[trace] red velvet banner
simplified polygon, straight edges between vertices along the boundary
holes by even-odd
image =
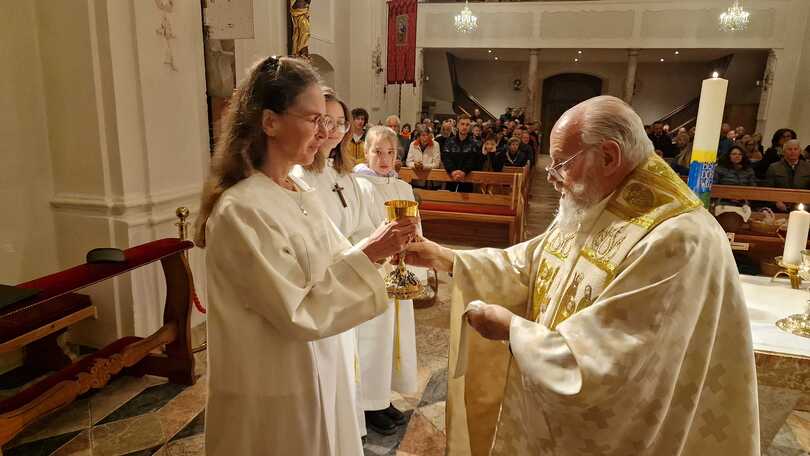
[[[408,83],[415,83],[416,37],[417,0],[388,0],[389,11],[388,16],[387,78],[387,84]]]

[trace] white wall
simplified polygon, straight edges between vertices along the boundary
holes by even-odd
[[[0,143],[0,207],[4,215],[0,219],[0,283],[15,284],[52,272],[58,266],[54,223],[49,204],[53,191],[53,178],[48,142],[48,129],[34,3],[0,2],[0,55],[7,64],[0,73]]]
[[[460,85],[472,95],[478,98],[483,106],[496,117],[505,112],[505,107],[519,107],[526,106],[527,100],[527,88],[528,62],[504,62],[463,60],[457,59],[456,67]],[[523,81],[522,89],[518,91],[513,90],[512,81],[519,78]],[[452,101],[452,91],[448,94]]]
[[[687,63],[642,63],[638,65],[636,91],[632,105],[645,122],[651,122],[699,95],[702,80],[709,76],[712,69],[709,63]],[[506,107],[527,106],[528,62],[513,61],[458,60],[457,64],[459,79],[463,87],[481,100],[483,105],[495,115],[503,113]],[[542,50],[539,74],[541,81],[541,91],[539,101],[542,106],[542,80],[563,73],[583,73],[599,77],[603,83],[603,94],[622,97],[627,63],[569,62],[542,62]],[[729,104],[757,104],[759,100],[759,91],[754,82],[762,76],[764,58],[763,54],[741,53],[740,58],[735,57],[728,74],[730,84],[727,100]],[[430,49],[425,52],[425,60],[431,79],[425,85],[424,99],[445,101],[443,113],[451,113],[452,91],[444,50]],[[513,90],[512,81],[516,78],[522,79],[524,88],[520,91]]]
[[[237,83],[245,77],[247,71],[253,63],[270,55],[287,55],[287,10],[289,2],[285,0],[253,0],[254,38],[250,39],[235,39],[235,59],[236,79]]]
[[[172,10],[164,13],[152,2],[129,1],[57,2],[39,0],[33,4],[37,25],[32,28],[39,42],[42,81],[47,129],[48,149],[53,170],[50,204],[55,227],[53,239],[60,269],[82,263],[89,249],[106,246],[126,248],[164,237],[176,237],[174,210],[178,206],[188,206],[194,215],[209,160],[200,3],[176,1]],[[97,321],[86,321],[72,328],[72,337],[84,343],[100,346],[125,335],[148,335],[162,324],[164,288],[159,265],[152,265],[86,289],[98,309]],[[196,251],[189,256],[197,281],[198,294],[205,299],[204,263],[201,253]],[[167,54],[166,42],[155,31],[167,20],[174,36]],[[174,68],[166,64],[168,54],[173,58]]]
[[[637,91],[632,104],[644,121],[653,121],[699,94],[700,81],[706,77],[708,64],[696,63],[667,64],[641,63],[637,71]],[[495,115],[502,114],[507,106],[526,106],[528,63],[512,61],[500,62],[476,60],[457,60],[459,79],[463,87],[481,100],[483,105]],[[581,63],[545,62],[540,61],[539,70],[541,81],[549,77],[563,73],[584,73],[602,78],[602,93],[622,97],[626,67],[625,63]],[[425,86],[425,99],[446,99],[452,102],[452,92],[450,88],[449,71],[440,72],[438,67],[430,70],[431,80]],[[512,82],[515,78],[521,78],[524,82],[522,91],[513,91]],[[425,55],[433,56],[429,62],[437,66],[443,63],[435,55],[440,53],[436,50]],[[542,82],[540,103],[542,106]]]
[[[710,65],[703,63],[642,63],[638,65],[636,92],[633,98],[632,105],[645,123],[650,123],[655,120],[670,112],[675,108],[699,96],[702,80],[710,76]],[[732,103],[731,99],[727,97],[727,103]]]
[[[423,89],[423,97],[424,101],[436,102],[434,113],[453,113],[452,106],[453,97],[451,80],[445,51],[441,49],[426,49],[424,52],[424,72],[428,79],[424,84]]]
[[[803,41],[805,45],[801,59],[795,91],[794,111],[792,117],[793,121],[790,127],[796,131],[803,146],[810,145],[810,21],[808,19]]]
[[[761,96],[761,89],[756,83],[763,78],[767,56],[767,52],[744,52],[736,52],[727,72],[722,76],[729,80],[729,84],[727,98],[737,104],[759,104]]]

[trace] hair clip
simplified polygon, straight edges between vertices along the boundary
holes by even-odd
[[[261,67],[261,71],[264,72],[271,73],[275,79],[276,75],[277,77],[277,72],[279,67],[280,61],[278,57],[274,55],[269,57],[262,63]]]

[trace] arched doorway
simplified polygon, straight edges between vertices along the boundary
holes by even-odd
[[[602,94],[602,79],[591,75],[576,73],[563,73],[544,79],[543,84],[541,115],[543,138],[543,152],[548,154],[549,134],[554,124],[565,111],[585,100]]]
[[[320,55],[316,54],[311,54],[310,57],[311,64],[313,65],[320,75],[325,84],[330,87],[335,88],[335,83],[334,68],[330,62]]]

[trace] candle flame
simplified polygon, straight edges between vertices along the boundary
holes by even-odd
[[[804,211],[805,209],[805,208],[804,204],[800,203],[797,207],[798,210],[800,211]]]
[[[717,78],[719,77],[719,73],[715,71],[715,72],[712,73],[712,78]]]

